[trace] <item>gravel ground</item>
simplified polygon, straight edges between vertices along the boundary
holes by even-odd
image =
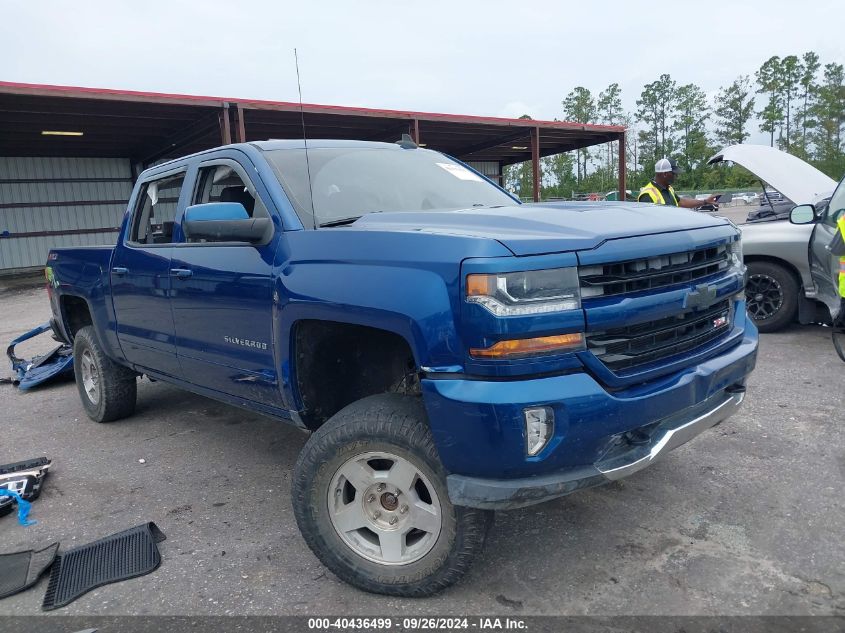
[[[845,366],[835,355],[825,327],[797,327],[761,338],[758,368],[751,378],[743,411],[630,479],[523,510],[499,513],[484,553],[464,582],[432,599],[408,600],[369,595],[340,582],[310,553],[298,532],[290,509],[289,485],[292,466],[307,437],[293,427],[157,383],[140,381],[137,413],[128,420],[97,426],[84,415],[74,382],[61,382],[25,394],[8,385],[0,386],[0,464],[47,454],[55,466],[32,510],[39,524],[23,529],[12,516],[2,517],[3,552],[42,547],[58,539],[64,550],[147,521],[155,521],[168,537],[160,546],[164,564],[152,574],[92,591],[59,612],[66,615],[214,614],[495,614],[524,616],[561,614],[792,615],[845,614],[845,555],[843,495],[845,472],[843,397]],[[43,289],[0,290],[0,341],[7,341],[49,317],[49,309]],[[44,579],[33,589],[0,601],[0,615],[37,615],[46,585]],[[28,353],[49,348],[49,339],[29,346]]]

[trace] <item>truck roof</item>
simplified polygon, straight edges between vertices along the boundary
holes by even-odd
[[[307,144],[309,149],[336,148],[346,148],[353,147],[366,148],[393,149],[400,150],[401,148],[397,143],[351,140],[346,140],[308,139]],[[303,149],[305,146],[303,139],[268,139],[270,140],[250,142],[250,144],[264,151],[292,149]]]
[[[243,143],[236,143],[212,148],[170,160],[148,168],[144,173],[165,171],[172,165],[224,148],[245,150],[255,148],[262,151],[304,149],[306,143],[301,139],[269,139],[262,141],[254,141]],[[307,141],[308,149],[338,148],[349,148],[353,147],[371,149],[401,150],[402,149],[397,143],[351,140],[316,139]]]

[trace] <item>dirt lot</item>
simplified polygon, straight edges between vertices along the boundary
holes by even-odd
[[[795,327],[785,332],[762,337],[758,367],[750,380],[747,404],[740,414],[672,453],[667,459],[622,482],[523,510],[498,514],[484,554],[463,583],[430,600],[408,600],[369,595],[343,584],[321,566],[299,536],[288,501],[291,468],[307,436],[283,424],[143,379],[135,417],[101,426],[86,419],[73,382],[58,383],[26,394],[8,385],[0,386],[0,464],[47,454],[56,466],[32,512],[39,524],[21,528],[12,516],[2,517],[3,553],[43,546],[59,539],[65,549],[152,520],[166,533],[162,567],[148,576],[96,589],[60,611],[65,614],[497,614],[522,616],[544,614],[845,614],[845,496],[845,449],[842,389],[845,366],[835,355],[825,327]],[[49,317],[43,289],[0,292],[0,341],[6,341]],[[43,579],[36,587],[0,602],[0,615],[38,614],[47,583]]]

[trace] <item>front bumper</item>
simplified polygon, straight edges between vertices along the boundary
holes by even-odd
[[[746,378],[756,364],[757,334],[753,325],[746,323],[738,344],[716,356],[659,379],[624,389],[610,390],[587,372],[517,381],[424,379],[422,387],[430,425],[447,477],[450,498],[454,504],[481,508],[502,509],[526,506],[624,477],[650,465],[660,457],[733,414],[742,403]],[[524,407],[549,406],[555,413],[554,434],[537,456],[525,455]]]
[[[453,504],[488,509],[507,509],[531,505],[571,493],[577,490],[598,485],[623,478],[645,468],[670,451],[682,445],[707,429],[720,423],[738,411],[744,399],[745,388],[737,386],[710,399],[707,404],[709,408],[701,413],[684,413],[637,430],[638,443],[631,443],[629,435],[620,436],[616,445],[600,460],[591,465],[550,475],[512,479],[490,479],[451,475],[446,478],[450,497]]]

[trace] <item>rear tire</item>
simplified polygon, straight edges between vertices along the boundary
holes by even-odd
[[[80,329],[75,335],[73,349],[75,379],[83,406],[91,419],[100,423],[114,421],[131,415],[135,409],[137,393],[136,373],[110,360],[103,352],[97,340],[93,326],[87,326]]]
[[[759,331],[765,333],[774,332],[783,328],[795,321],[797,314],[799,285],[793,274],[783,266],[776,263],[765,261],[752,261],[747,264],[748,279],[745,291],[748,315],[753,320]]]
[[[845,362],[845,326],[840,326],[838,327],[834,327],[832,333],[832,340],[834,348],[837,354],[842,361]]]
[[[345,407],[313,434],[301,453],[294,470],[292,497],[296,520],[303,538],[318,558],[339,578],[365,591],[396,596],[423,597],[437,593],[461,579],[481,551],[492,520],[492,512],[452,505],[447,494],[446,476],[439,459],[420,397],[385,394],[366,398]]]

